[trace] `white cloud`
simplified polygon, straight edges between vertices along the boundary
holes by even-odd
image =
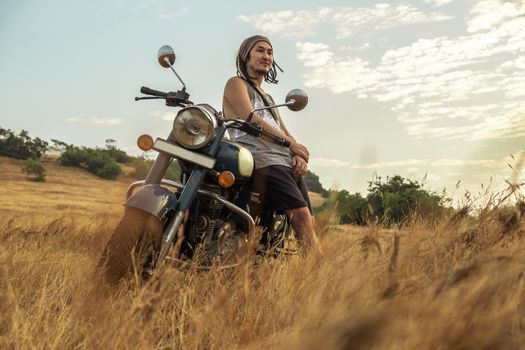
[[[409,24],[444,21],[452,17],[437,12],[425,13],[413,6],[404,4],[394,5],[383,3],[369,7],[354,7],[348,6],[319,8],[311,11],[306,10],[292,11],[265,12],[261,14],[249,15],[240,15],[237,19],[251,24],[258,30],[269,35],[277,35],[295,38],[308,36],[315,33],[315,26],[321,23],[331,23],[335,25],[337,38],[348,38],[358,31],[365,30],[383,30]]]
[[[178,6],[177,2],[175,2],[168,0],[118,0],[118,7],[125,10],[131,10],[154,17],[159,20],[171,20],[185,16],[190,12],[188,8],[183,6]]]
[[[487,1],[481,1],[475,4],[471,10],[472,17],[467,21],[467,31],[472,33],[475,32],[487,30],[495,27],[506,19],[517,17],[525,14],[525,3],[521,1],[511,1],[489,0]]]
[[[158,13],[158,18],[162,20],[170,20],[182,17],[188,14],[189,13],[189,9],[185,7],[182,7],[178,9],[170,12]]]
[[[456,166],[460,166],[465,164],[465,162],[460,160],[454,159],[438,159],[440,160],[432,161],[430,164],[431,166],[442,167]]]
[[[155,117],[168,121],[173,121],[175,117],[176,114],[175,113],[171,111],[161,110],[157,110],[150,113],[151,116]]]
[[[75,117],[71,117],[65,118],[65,121],[72,123],[78,123],[82,121],[82,118],[81,118],[77,116],[73,116]]]
[[[325,167],[346,167],[350,165],[348,162],[336,159],[316,158],[314,158],[309,160],[309,165]]]
[[[326,18],[332,14],[333,10],[328,8],[322,8],[317,11],[306,11],[308,10],[294,11],[265,12],[265,13],[254,15],[240,15],[236,18],[240,20],[251,24],[258,30],[269,35],[280,35],[284,37],[300,37],[309,35],[314,33],[313,26]]]
[[[101,117],[95,116],[91,116],[83,118],[82,117],[74,116],[75,117],[71,117],[65,118],[65,121],[71,123],[76,123],[96,125],[117,125],[123,122],[123,118]]]
[[[425,2],[431,4],[435,6],[442,6],[450,3],[454,1],[455,0],[424,0]]]
[[[416,165],[426,164],[429,160],[413,159],[407,159],[405,160],[389,161],[383,162],[369,163],[352,165],[351,168],[354,169],[378,169],[392,167],[407,167],[412,168]]]
[[[350,92],[359,98],[370,98],[389,105],[399,121],[404,124],[409,135],[413,138],[471,139],[510,138],[525,135],[525,106],[522,102],[525,96],[525,75],[518,72],[525,67],[525,18],[518,11],[514,17],[499,21],[498,27],[486,32],[478,32],[453,38],[443,37],[420,39],[409,45],[386,51],[377,64],[359,57],[337,55],[326,43],[300,42],[296,44],[297,56],[307,68],[302,80],[307,87],[328,88],[334,93]],[[502,103],[501,94],[506,98]]]
[[[354,32],[365,29],[368,30],[372,28],[376,30],[383,30],[409,24],[435,22],[451,19],[451,17],[447,15],[439,13],[425,13],[410,5],[403,4],[394,6],[383,2],[372,7],[360,8],[347,7],[339,8],[335,11],[332,21],[336,27],[337,38],[346,38],[351,36]]]
[[[424,171],[433,174],[433,180],[438,180],[436,173],[443,169],[462,167],[466,168],[479,172],[480,168],[492,171],[496,173],[503,173],[509,170],[508,164],[514,165],[518,163],[517,159],[521,157],[525,158],[525,150],[516,152],[514,155],[508,155],[499,159],[469,159],[461,160],[459,159],[445,158],[433,160],[425,159],[414,159],[394,160],[378,162],[357,164],[337,159],[315,158],[310,160],[309,165],[319,167],[335,167],[339,168],[343,167],[356,170],[379,170],[387,168],[398,168],[410,173]],[[441,175],[448,176],[458,176],[459,172],[448,172]]]

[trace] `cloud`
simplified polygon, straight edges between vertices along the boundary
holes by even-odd
[[[239,15],[237,18],[242,21],[253,25],[256,29],[269,35],[279,35],[285,37],[297,37],[306,36],[314,33],[312,27],[332,15],[333,10],[329,8],[322,8],[315,12],[306,10],[296,11],[289,11],[267,12],[255,15]]]
[[[468,160],[448,159],[441,159],[430,162],[430,166],[441,167],[466,166],[477,166],[493,168],[501,167],[506,164],[504,160],[480,159],[475,160],[475,159]]]
[[[474,8],[465,22],[466,29],[471,28],[472,33],[455,37],[442,37],[419,39],[410,44],[384,52],[378,61],[371,61],[358,56],[338,55],[327,43],[302,41],[296,42],[297,56],[306,69],[302,77],[304,84],[309,87],[330,89],[333,93],[351,93],[360,98],[370,98],[389,106],[400,123],[404,124],[409,136],[415,139],[428,138],[477,140],[484,139],[521,137],[525,135],[525,96],[525,29],[525,18],[522,14],[525,10],[525,6],[499,1],[503,8],[490,23],[490,30],[472,29],[474,25],[479,29],[483,22],[480,18],[487,14],[487,7]]]
[[[120,118],[111,118],[105,117],[91,116],[83,118],[82,117],[74,116],[75,117],[71,117],[65,118],[65,121],[71,123],[89,124],[94,125],[117,125],[122,123],[124,119]]]
[[[314,158],[309,160],[309,165],[325,167],[346,167],[350,166],[350,163],[341,160],[335,159],[318,158]]]
[[[437,22],[451,19],[450,16],[438,12],[425,13],[414,7],[406,4],[396,5],[383,3],[368,7],[353,7],[349,6],[333,7],[322,7],[311,11],[307,10],[291,11],[265,12],[261,14],[247,15],[239,15],[238,19],[250,24],[260,31],[268,34],[294,38],[310,36],[316,32],[315,27],[321,23],[330,23],[335,25],[337,38],[348,38],[358,31],[382,30],[393,28],[404,25],[419,23]]]
[[[431,4],[435,6],[442,6],[450,3],[454,1],[455,0],[424,0],[425,3],[427,3]]]
[[[351,166],[352,169],[377,169],[393,167],[409,167],[413,168],[415,165],[419,165],[426,164],[429,160],[415,159],[407,159],[405,160],[401,160],[381,162],[370,163],[360,164],[356,164]]]
[[[475,4],[471,10],[472,17],[467,22],[467,31],[472,33],[486,30],[494,28],[506,19],[517,17],[525,14],[525,3],[521,1],[511,1],[490,0],[486,1],[481,1]]]
[[[160,13],[158,14],[158,18],[162,20],[170,20],[182,17],[188,14],[189,14],[189,9],[185,7],[182,7],[178,9],[170,12]]]
[[[183,6],[177,6],[177,3],[169,0],[119,0],[118,7],[125,10],[130,10],[145,14],[154,17],[159,20],[170,20],[186,16],[190,12],[188,8]]]
[[[317,167],[338,168],[346,168],[356,170],[383,170],[389,168],[396,168],[407,173],[424,172],[428,174],[428,178],[434,180],[439,180],[438,172],[441,176],[450,177],[455,177],[461,174],[455,171],[449,171],[452,169],[457,169],[461,167],[463,170],[468,169],[477,173],[491,171],[495,174],[504,174],[509,172],[509,164],[519,169],[518,160],[522,156],[525,160],[525,150],[518,151],[513,155],[508,155],[499,159],[464,159],[466,160],[448,158],[434,159],[408,159],[384,161],[380,162],[354,163],[337,159],[321,158],[314,158],[310,160],[309,165]],[[448,172],[444,172],[447,168]]]
[[[175,117],[176,113],[175,113],[171,111],[161,110],[157,110],[150,113],[151,116],[155,117],[168,121],[173,121]]]

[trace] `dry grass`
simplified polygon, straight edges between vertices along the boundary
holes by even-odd
[[[325,256],[294,257],[287,260],[268,259],[256,265],[248,264],[234,271],[197,272],[190,269],[183,270],[167,269],[145,286],[136,286],[134,281],[111,294],[103,296],[93,293],[93,270],[105,241],[116,225],[122,211],[121,202],[125,192],[126,183],[99,180],[80,170],[48,167],[48,182],[42,184],[25,181],[14,161],[0,158],[0,348],[166,348],[187,349],[206,348],[286,349],[351,348],[360,349],[521,348],[525,341],[525,207],[486,208],[478,217],[473,218],[463,213],[431,223],[416,217],[402,229],[384,230],[372,224],[363,228],[340,226],[330,229],[323,224],[328,218],[318,218]]]

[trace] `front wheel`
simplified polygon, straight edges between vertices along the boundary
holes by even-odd
[[[140,209],[131,207],[127,207],[117,227],[109,239],[98,262],[105,281],[110,284],[115,284],[132,272],[135,271],[142,275],[143,269],[148,263],[153,263],[160,249],[162,234],[162,223],[158,218]]]

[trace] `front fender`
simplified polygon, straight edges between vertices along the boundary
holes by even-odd
[[[177,197],[169,190],[159,185],[146,185],[130,197],[129,197],[124,205],[127,207],[132,207],[141,209],[153,215],[162,220],[169,211],[176,209],[178,204]]]

